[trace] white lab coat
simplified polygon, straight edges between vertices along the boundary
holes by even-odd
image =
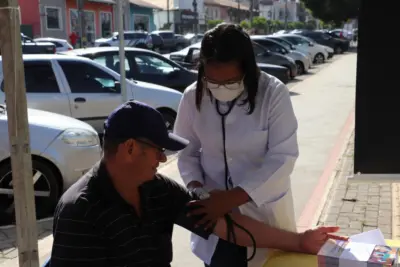
[[[297,129],[297,122],[287,87],[276,78],[263,72],[260,77],[255,109],[251,115],[247,114],[247,105],[241,106],[236,104],[226,119],[226,148],[229,170],[234,186],[239,186],[248,193],[253,201],[239,207],[241,213],[276,227],[296,232],[296,227],[290,183],[290,175],[293,170],[295,162],[298,156]],[[225,190],[224,165],[221,118],[217,112],[214,103],[207,94],[204,94],[200,111],[196,110],[195,99],[195,93],[196,83],[186,89],[180,104],[174,132],[190,141],[189,145],[178,154],[178,166],[180,174],[186,185],[192,181],[199,181],[209,190],[216,189]],[[193,233],[191,239],[192,250],[202,261],[209,264],[217,244],[219,238],[212,234],[207,241]],[[249,263],[249,267],[262,267],[267,257],[267,249],[257,249],[256,257]],[[253,248],[248,248],[248,255],[251,255]],[[246,96],[244,93],[237,103]]]

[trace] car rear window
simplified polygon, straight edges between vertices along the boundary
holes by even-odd
[[[160,36],[165,39],[173,39],[174,37],[174,33],[170,32],[172,33],[168,32],[163,32],[158,34],[160,35]]]

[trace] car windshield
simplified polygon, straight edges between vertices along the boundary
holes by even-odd
[[[144,72],[151,73],[156,74],[154,73],[166,74],[170,73],[174,71],[174,67],[162,60],[155,57],[143,55],[139,55],[135,57],[136,61],[136,63],[140,69]]]

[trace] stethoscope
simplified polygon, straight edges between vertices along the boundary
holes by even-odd
[[[222,137],[223,145],[224,167],[224,173],[225,189],[228,190],[234,187],[230,173],[228,164],[226,148],[226,117],[229,115],[236,103],[237,98],[232,101],[228,103],[228,109],[224,112],[221,111],[220,106],[220,102],[215,99],[216,112],[220,115],[221,119]],[[248,261],[252,260],[256,253],[256,242],[252,234],[245,228],[234,221],[229,214],[226,214],[225,217],[227,225],[227,241],[233,241],[236,245],[236,238],[234,230],[234,226],[235,226],[246,232],[252,240],[253,246],[253,252],[251,256],[246,260]]]

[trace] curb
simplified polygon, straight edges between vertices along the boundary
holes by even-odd
[[[318,183],[302,212],[297,223],[297,228],[299,232],[301,232],[311,228],[316,225],[320,217],[331,187],[336,176],[335,170],[341,158],[345,151],[353,130],[355,121],[355,110],[352,109],[339,135],[331,152],[323,173],[319,179]]]

